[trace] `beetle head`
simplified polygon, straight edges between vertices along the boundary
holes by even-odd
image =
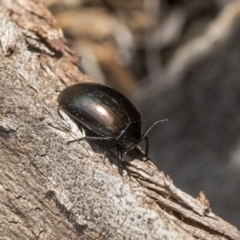
[[[122,149],[125,149],[129,151],[135,148],[141,141],[142,136],[141,125],[141,121],[133,121],[135,122],[130,122],[126,128],[122,131],[120,135],[117,139],[118,144],[120,145]]]

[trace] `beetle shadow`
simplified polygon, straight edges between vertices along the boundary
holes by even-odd
[[[97,141],[88,141],[94,152],[99,153],[97,154],[102,154],[104,158],[106,158],[109,160],[110,164],[113,164],[117,166],[119,174],[122,176],[124,175],[124,170],[126,171],[128,176],[131,178],[131,175],[129,170],[128,169],[128,163],[134,160],[135,159],[139,159],[143,161],[147,161],[149,159],[147,158],[146,158],[144,153],[138,149],[134,149],[128,152],[125,156],[123,160],[119,159],[119,157],[117,145],[115,141],[107,141],[105,140],[99,141],[95,140]]]
[[[110,163],[116,165],[119,173],[122,176],[126,176],[123,171],[127,172],[126,173],[130,180],[132,176],[130,172],[131,172],[129,168],[129,163],[135,159],[138,159],[145,162],[149,160],[149,158],[146,158],[145,153],[140,148],[136,148],[128,152],[125,156],[123,160],[119,159],[118,150],[116,144],[112,143],[107,142],[109,141],[104,142],[98,142],[93,144],[92,146],[93,150],[97,152],[97,153],[104,154],[104,157],[107,157]]]

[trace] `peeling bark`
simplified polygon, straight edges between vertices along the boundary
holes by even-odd
[[[89,77],[79,73],[78,66],[79,60],[77,56],[68,46],[60,29],[56,28],[56,23],[52,16],[44,6],[37,1],[21,0],[11,1],[1,1],[0,16],[0,45],[0,66],[1,70],[0,85],[0,191],[0,233],[1,239],[158,239],[240,239],[238,230],[212,213],[203,194],[199,199],[195,199],[176,188],[169,177],[158,171],[151,161],[142,161],[142,154],[136,151],[129,156],[124,164],[119,163],[115,149],[110,144],[102,143],[91,143],[83,142],[66,145],[66,142],[83,134],[66,115],[62,120],[57,113],[57,97],[59,92],[67,86],[77,82],[92,81]]]

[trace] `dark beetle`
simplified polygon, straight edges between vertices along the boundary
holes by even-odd
[[[99,136],[86,136],[82,138],[71,141],[69,142],[80,141],[84,139],[93,140],[112,140],[116,141],[120,160],[122,160],[125,154],[136,147],[141,141],[146,140],[146,157],[148,153],[148,139],[146,135],[153,126],[158,123],[167,120],[162,120],[155,122],[149,130],[143,135],[142,132],[141,115],[132,103],[127,98],[117,91],[107,86],[95,83],[80,83],[67,88],[60,93],[58,99],[60,109],[64,110],[67,114],[88,129],[96,133]]]

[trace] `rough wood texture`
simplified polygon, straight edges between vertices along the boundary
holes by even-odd
[[[78,82],[92,80],[78,71],[78,58],[69,48],[50,13],[37,1],[20,0],[12,1],[1,1],[0,16],[0,67],[1,71],[0,84],[0,182],[0,233],[1,239],[157,239],[240,239],[237,229],[213,214],[203,194],[201,194],[199,199],[195,199],[182,192],[173,185],[170,178],[158,171],[150,161],[145,162],[137,159],[142,157],[141,153],[134,152],[125,164],[129,174],[124,169],[117,159],[116,153],[109,151],[109,145],[102,145],[89,144],[85,142],[66,145],[66,141],[82,135],[73,122],[63,115],[64,120],[57,115],[57,95],[65,86]]]

